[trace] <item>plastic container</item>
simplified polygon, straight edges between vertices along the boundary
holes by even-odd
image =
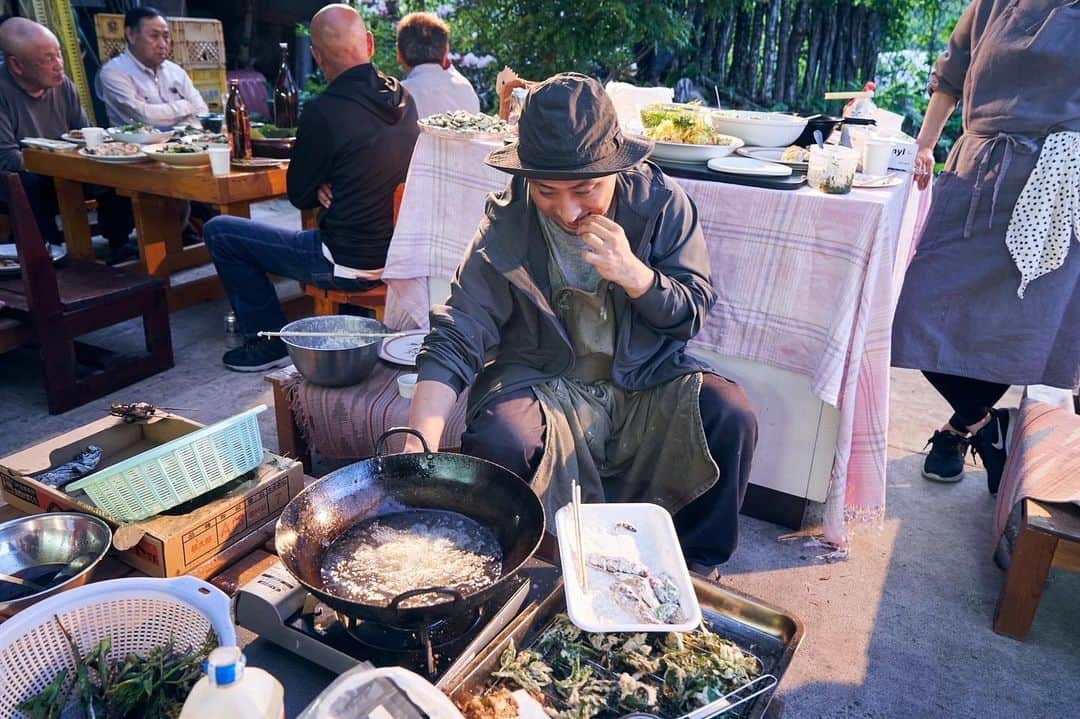
[[[417,373],[408,373],[398,376],[397,380],[398,390],[401,397],[407,399],[411,399],[415,393],[415,389],[418,377]]]
[[[396,719],[414,719],[422,713],[432,719],[463,719],[451,700],[437,688],[421,676],[400,667],[369,668],[365,663],[351,669],[339,676],[299,715],[298,719],[354,719],[358,717],[392,717]]]
[[[581,504],[581,519],[585,555],[598,554],[624,558],[642,565],[654,576],[663,573],[670,577],[678,589],[682,620],[671,623],[642,623],[614,604],[610,590],[616,576],[588,567],[589,592],[583,592],[577,568],[575,529],[569,505],[556,511],[555,521],[562,566],[568,616],[577,627],[590,632],[685,632],[694,630],[702,621],[701,610],[670,514],[660,505],[645,503]],[[635,532],[616,525],[629,525]]]
[[[252,409],[210,426],[200,429],[101,470],[66,486],[65,491],[83,490],[97,506],[123,521],[136,521],[159,513],[224,484],[257,467],[262,462],[263,446],[256,416],[268,408],[264,404]]]
[[[810,149],[807,178],[809,186],[829,194],[844,194],[850,192],[855,176],[860,155],[855,149],[834,145],[827,145],[823,148],[813,145]]]
[[[238,647],[218,647],[212,651],[204,666],[206,674],[196,683],[184,704],[179,719],[204,719],[208,717],[226,717],[230,719],[284,719],[284,691],[280,682],[265,670],[246,667],[246,659]]]

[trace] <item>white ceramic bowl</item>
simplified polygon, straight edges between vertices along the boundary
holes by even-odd
[[[707,144],[692,144],[658,141],[654,141],[655,145],[652,155],[655,159],[692,163],[704,163],[711,159],[728,156],[744,144],[742,140],[729,136],[729,143],[719,145]]]
[[[145,145],[142,150],[149,156],[156,160],[170,165],[191,167],[192,166],[203,166],[209,164],[209,155],[205,149],[199,149],[195,152],[179,153],[168,153],[164,151],[167,145],[163,144]],[[192,146],[185,143],[185,146]]]
[[[116,127],[112,127],[107,130],[108,135],[114,139],[123,142],[138,144],[155,144],[164,143],[172,137],[174,131],[159,131],[155,129],[151,129],[140,132],[126,132]]]
[[[750,112],[744,111],[725,111],[708,112],[708,120],[716,132],[734,136],[744,141],[746,145],[762,147],[785,147],[791,144],[801,135],[807,124],[807,119],[781,113]]]

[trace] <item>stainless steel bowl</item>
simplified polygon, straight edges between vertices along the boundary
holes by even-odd
[[[362,338],[319,338],[282,336],[296,369],[309,381],[320,386],[339,387],[357,384],[368,376],[378,360],[378,353],[382,337]],[[385,325],[373,319],[344,315],[329,315],[304,318],[287,324],[280,332],[367,332],[384,334],[389,332]]]
[[[90,515],[71,512],[56,512],[20,517],[0,524],[0,573],[11,575],[46,586],[44,591],[28,594],[21,588],[5,581],[0,581],[0,617],[7,617],[40,600],[64,590],[85,584],[111,545],[113,532],[105,522]],[[70,563],[89,554],[89,559],[80,559],[81,570],[66,580],[50,585],[50,580]]]

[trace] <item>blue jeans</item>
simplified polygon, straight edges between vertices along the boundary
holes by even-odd
[[[209,251],[237,318],[240,333],[250,337],[261,331],[276,331],[284,325],[286,320],[268,274],[287,277],[325,289],[356,291],[370,288],[374,282],[341,278],[333,276],[333,265],[323,256],[319,230],[309,230],[297,232],[241,218],[220,215],[208,221],[203,228],[203,239]]]

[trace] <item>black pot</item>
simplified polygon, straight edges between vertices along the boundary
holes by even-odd
[[[824,139],[828,139],[832,132],[839,128],[843,118],[819,114],[818,115],[809,116],[806,128],[793,144],[802,147],[808,147],[815,144],[814,133],[815,130],[820,130]]]
[[[375,457],[339,469],[304,489],[286,507],[277,523],[275,538],[278,555],[288,571],[316,597],[351,620],[370,620],[405,629],[423,627],[480,606],[532,556],[543,538],[545,523],[542,502],[525,481],[502,466],[462,454],[429,452],[425,444],[423,453],[382,455],[385,438],[394,433],[420,434],[409,428],[391,428],[378,439]],[[320,575],[327,550],[338,537],[361,521],[400,511],[403,504],[407,509],[434,509],[458,512],[491,529],[500,544],[503,557],[503,571],[497,581],[468,595],[440,587],[418,588],[395,597],[388,605],[367,604],[328,592]],[[400,607],[403,600],[423,596],[428,603],[418,606]]]
[[[295,142],[295,138],[292,137],[281,138],[251,139],[252,156],[280,159],[290,159]]]

